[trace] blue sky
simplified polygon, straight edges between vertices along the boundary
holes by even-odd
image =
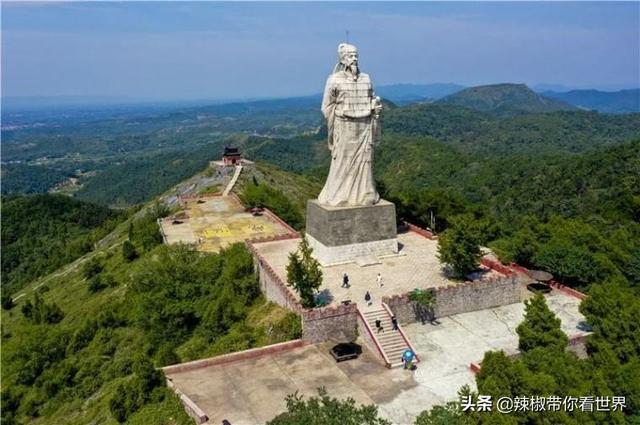
[[[206,2],[28,3],[2,2],[2,96],[107,96],[149,99],[218,99],[298,95],[320,92],[336,58],[336,47],[350,30],[350,40],[359,47],[361,68],[372,76],[374,84],[452,82],[467,85],[513,82],[530,84],[551,83],[575,87],[619,88],[640,86],[640,2],[611,3],[567,3],[563,2],[507,3],[221,3]]]

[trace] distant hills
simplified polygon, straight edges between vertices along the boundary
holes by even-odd
[[[381,96],[399,105],[404,105],[412,103],[436,100],[457,92],[465,88],[465,86],[451,83],[438,83],[434,84],[399,84],[387,85],[376,87],[376,93]]]
[[[438,100],[438,103],[443,103],[461,106],[488,113],[495,116],[513,116],[526,114],[576,110],[577,108],[563,101],[543,96],[535,92],[523,84],[496,84],[467,88]]]
[[[630,89],[612,92],[608,92],[596,90],[572,90],[567,92],[547,91],[542,93],[545,97],[557,99],[583,109],[595,110],[600,112],[609,113],[625,113],[640,112],[640,89]]]

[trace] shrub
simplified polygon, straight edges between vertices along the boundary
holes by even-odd
[[[103,271],[104,267],[98,258],[94,257],[86,263],[83,268],[83,275],[86,279],[90,279],[95,276],[99,274]]]
[[[14,303],[11,295],[5,291],[5,292],[2,293],[1,300],[2,309],[7,310],[9,310],[13,308],[15,304]]]
[[[28,299],[22,307],[21,311],[25,318],[35,324],[40,324],[44,323],[49,324],[54,324],[59,322],[64,318],[64,314],[57,304],[53,303],[49,304],[45,303],[39,294],[35,292],[33,299],[34,300]]]

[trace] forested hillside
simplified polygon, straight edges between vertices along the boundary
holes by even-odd
[[[517,116],[499,119],[478,111],[455,105],[423,104],[389,110],[383,117],[384,132],[415,136],[429,136],[448,143],[465,152],[490,156],[506,154],[538,154],[577,153],[602,146],[612,145],[640,136],[640,114],[610,115],[582,111],[570,112],[558,112]]]
[[[2,423],[83,424],[91,423],[168,424],[176,425],[193,423],[172,391],[166,387],[164,377],[156,367],[288,340],[300,336],[300,322],[294,314],[264,300],[253,272],[252,256],[242,244],[235,244],[219,254],[203,254],[182,246],[163,246],[156,219],[164,209],[151,207],[146,215],[128,218],[108,238],[111,242],[41,280],[29,284],[15,306],[4,304],[2,315]],[[86,209],[67,215],[68,208],[57,210],[50,200],[33,211],[55,224],[61,222],[59,217],[83,219]],[[12,229],[27,237],[28,230],[11,221]],[[98,211],[84,220],[103,220]],[[40,257],[56,256],[57,251],[48,251]],[[71,205],[82,203],[64,198]]]
[[[76,200],[60,195],[37,195],[33,196],[2,197],[2,298],[9,296],[29,282],[55,270],[92,250],[94,243],[111,231],[126,215],[122,212],[117,212],[104,207]]]
[[[640,89],[628,89],[614,92],[608,92],[596,90],[573,90],[566,92],[560,92],[548,91],[541,93],[545,96],[563,101],[584,109],[595,110],[606,113],[629,113],[640,112]]]

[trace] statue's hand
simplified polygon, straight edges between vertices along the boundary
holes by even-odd
[[[382,110],[383,106],[381,100],[382,99],[378,96],[377,96],[373,99],[372,106],[373,112],[376,116],[380,114]]]

